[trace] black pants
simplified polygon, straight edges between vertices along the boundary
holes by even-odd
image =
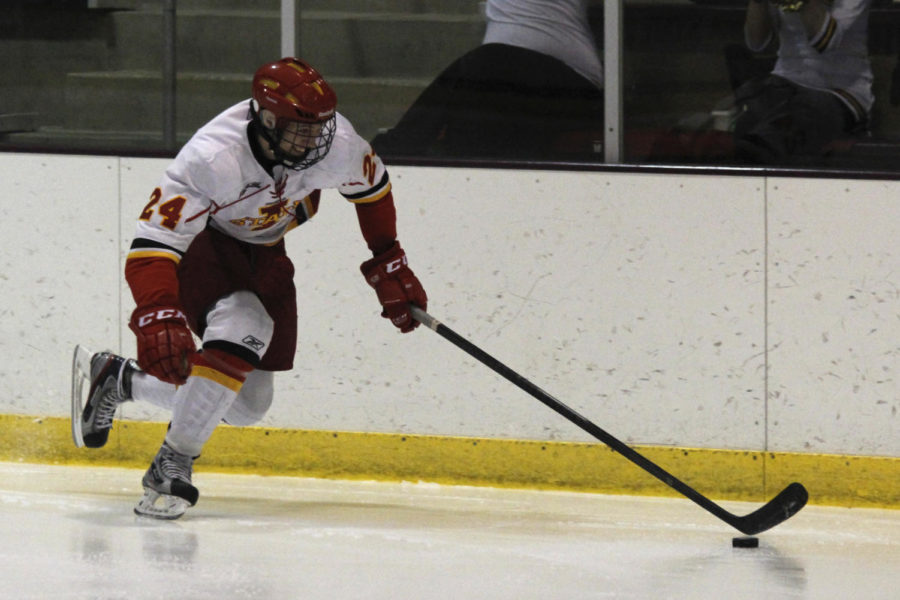
[[[423,156],[465,158],[555,159],[597,158],[603,154],[591,145],[594,138],[603,140],[603,91],[559,60],[537,52],[503,44],[486,44],[475,49],[455,61],[428,86],[394,128],[372,140],[373,148],[382,156]]]
[[[738,114],[734,130],[736,155],[739,161],[754,164],[785,165],[807,164],[830,153],[834,140],[845,139],[862,132],[865,127],[847,106],[831,93],[799,86],[779,76],[769,75],[745,82],[735,93]]]

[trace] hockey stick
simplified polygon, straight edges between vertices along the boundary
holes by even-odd
[[[801,510],[808,500],[808,493],[802,484],[795,482],[790,484],[770,501],[752,513],[742,516],[731,513],[663,469],[555,398],[455,332],[420,308],[412,306],[412,314],[414,318],[537,399],[641,468],[709,512],[746,535],[753,535],[767,530],[786,520]]]

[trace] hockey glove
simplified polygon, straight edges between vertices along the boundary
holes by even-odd
[[[407,265],[407,257],[396,240],[390,249],[363,263],[360,268],[368,284],[375,289],[379,301],[383,307],[382,316],[388,319],[404,333],[410,332],[420,324],[411,317],[409,305],[413,304],[427,311],[427,296],[420,282]]]
[[[137,336],[138,364],[146,372],[166,382],[176,384],[184,384],[190,371],[191,356],[197,351],[183,312],[179,308],[164,306],[156,307],[140,307],[133,312],[129,326]]]

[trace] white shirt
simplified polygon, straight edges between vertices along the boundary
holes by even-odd
[[[390,183],[383,163],[343,116],[337,115],[335,136],[330,150],[324,159],[304,170],[296,171],[276,165],[271,176],[255,159],[249,143],[247,129],[250,119],[248,99],[227,109],[197,131],[181,150],[165,172],[159,185],[139,219],[129,258],[165,256],[178,262],[195,236],[209,226],[237,239],[256,244],[276,244],[287,231],[311,218],[319,205],[309,197],[315,190],[335,189],[352,202],[374,202],[390,192]]]
[[[857,114],[860,108],[867,114],[875,101],[872,91],[873,78],[868,54],[867,33],[871,0],[834,0],[821,28],[812,39],[808,38],[799,14],[795,12],[784,12],[770,4],[769,12],[778,35],[779,44],[777,61],[773,73],[804,87],[829,91],[835,94]],[[760,47],[754,47],[747,41],[748,48],[755,51],[762,50],[772,37]],[[853,106],[854,100],[859,106]]]
[[[501,43],[530,49],[558,59],[592,82],[600,89],[603,85],[603,70],[597,51],[594,38],[588,24],[586,0],[488,0],[486,6],[487,27],[483,43]]]

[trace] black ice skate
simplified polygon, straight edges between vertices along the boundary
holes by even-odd
[[[72,434],[75,445],[79,447],[100,448],[106,444],[116,409],[120,403],[131,400],[131,376],[138,368],[135,362],[108,352],[92,353],[82,346],[76,346],[73,361],[72,417]],[[89,381],[90,385],[86,401],[82,404],[82,389],[85,381]]]
[[[135,514],[161,519],[176,519],[182,516],[188,507],[195,505],[199,496],[199,490],[191,484],[192,466],[195,458],[178,453],[164,442],[154,460],[142,479],[145,494],[134,508]]]

